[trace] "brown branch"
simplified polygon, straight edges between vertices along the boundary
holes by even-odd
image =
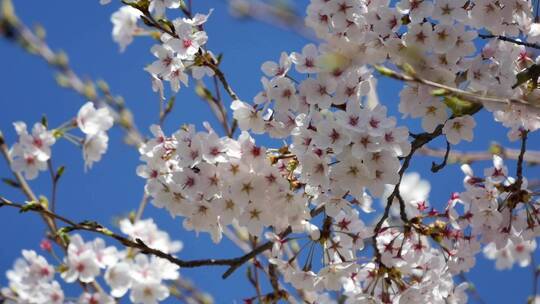
[[[21,173],[12,171],[13,175],[14,175],[21,190],[28,200],[32,202],[38,202],[38,199]],[[3,156],[7,163],[7,165],[11,170],[12,163],[12,159],[9,153],[9,150],[2,133],[0,130],[0,152]],[[56,225],[53,219],[43,215],[43,219],[51,233],[52,232],[53,234],[56,230]]]
[[[53,212],[47,209],[39,203],[22,204],[14,203],[0,196],[0,207],[6,206],[18,209],[22,212],[33,212],[48,217],[54,218],[67,225],[58,230],[60,234],[79,230],[93,232],[116,240],[125,246],[136,249],[145,254],[153,255],[167,260],[181,267],[188,268],[217,265],[226,266],[232,266],[244,259],[239,258],[227,259],[208,259],[185,261],[177,258],[169,254],[147,246],[142,240],[138,239],[133,240],[116,234],[98,223],[91,221],[86,221],[78,223],[63,216]]]
[[[517,163],[516,174],[517,179],[515,183],[516,187],[516,190],[521,190],[522,182],[523,184],[523,167],[524,155],[526,151],[526,145],[528,137],[528,132],[527,130],[523,130],[522,132],[521,130],[521,145]]]
[[[453,150],[449,153],[448,160],[449,163],[470,163],[480,161],[489,161],[493,159],[493,155],[497,155],[504,159],[513,160],[517,160],[521,150],[515,149],[504,148],[497,144],[494,144],[494,152],[488,151],[465,151]],[[419,149],[417,153],[425,156],[436,157],[444,157],[446,151],[442,149],[436,149],[425,146]],[[525,152],[523,158],[525,162],[532,164],[540,164],[540,151],[529,151],[531,150]]]
[[[538,49],[540,49],[540,45],[539,44],[523,41],[505,36],[489,34],[480,34],[477,36],[483,39],[490,39],[494,38],[502,41],[509,42],[514,44],[528,47]]]
[[[254,0],[241,2],[228,0],[231,11],[234,16],[240,18],[248,18],[265,23],[278,28],[292,31],[307,39],[312,40],[316,39],[314,32],[305,26],[304,18],[290,8],[282,5],[274,5],[260,1]]]
[[[227,259],[218,259],[182,260],[172,255],[150,247],[145,244],[142,240],[138,239],[132,240],[114,233],[107,228],[94,221],[85,221],[78,223],[47,209],[42,205],[36,202],[32,202],[26,205],[14,203],[0,196],[0,208],[6,206],[18,209],[22,212],[32,212],[41,214],[43,217],[56,219],[67,225],[57,230],[60,233],[66,233],[79,230],[93,232],[116,240],[123,245],[127,247],[136,249],[143,253],[162,258],[183,268],[192,268],[204,266],[229,266],[229,268],[222,277],[226,278],[238,268],[259,254],[272,248],[273,243],[270,241],[258,246],[248,253],[240,257]],[[312,216],[316,216],[322,212],[325,208],[317,208],[312,210]],[[283,237],[293,232],[290,227],[282,233]]]
[[[232,100],[241,100],[230,85],[223,71],[217,66],[220,64],[210,57],[205,55],[202,50],[200,50],[198,56],[200,56],[201,64],[213,70],[214,74],[221,83],[223,87]],[[174,30],[163,25],[163,22],[157,21],[147,9],[143,7],[133,6],[132,6],[140,11],[145,16],[145,24],[171,36],[175,38],[180,38]],[[223,117],[224,121],[226,121],[226,117],[225,108],[221,99],[221,98],[216,99],[216,104]],[[235,130],[237,124],[233,121],[232,127],[226,129],[228,137],[231,137]],[[189,18],[191,18],[191,12],[183,7],[182,10],[185,15]],[[123,2],[126,4],[130,5],[129,3]],[[202,31],[202,26],[200,26],[200,27]]]
[[[50,158],[47,162],[48,169],[50,174],[52,186],[51,193],[51,210],[54,211],[56,210],[56,203],[57,193],[58,183],[65,169],[64,170],[65,166],[61,166],[55,171],[51,160]]]
[[[270,283],[275,293],[279,292],[280,288],[279,285],[278,270],[276,265],[271,263],[269,263],[268,268],[268,272]]]
[[[432,162],[431,172],[436,173],[443,169],[446,165],[448,161],[449,154],[451,149],[451,146],[449,142],[447,140],[446,142],[446,149],[445,151],[443,160],[441,164],[437,164],[434,162]]]
[[[212,304],[213,302],[212,296],[199,290],[196,287],[193,283],[184,277],[176,280],[171,286],[171,295],[176,296],[178,295],[186,297],[185,302],[186,303]]]
[[[146,190],[143,190],[143,196],[141,199],[140,203],[134,218],[134,222],[138,222],[141,219],[145,209],[148,204],[150,198],[148,194],[147,195]]]
[[[19,172],[12,171],[17,180],[19,187],[28,200],[30,205],[31,204],[42,207],[41,208],[48,211],[48,209],[44,209],[41,197],[38,199],[23,176]],[[39,213],[49,230],[51,239],[56,243],[65,251],[67,246],[57,234],[58,230],[55,219],[60,219],[49,212]],[[7,146],[2,133],[0,130],[0,152],[4,157],[7,162],[8,167],[11,168],[12,164],[12,160]],[[90,284],[97,291],[102,291],[101,287],[97,281],[95,281]],[[7,205],[8,201],[0,196],[0,207]],[[58,181],[59,176],[58,172],[54,175],[54,179],[53,183]],[[81,285],[85,286],[85,284],[79,281]]]
[[[538,114],[540,114],[540,107],[529,103],[525,100],[510,98],[501,98],[489,96],[463,90],[453,87],[445,85],[425,79],[415,76],[407,75],[382,66],[376,66],[377,71],[382,75],[388,77],[401,81],[415,83],[425,85],[435,89],[440,90],[443,96],[454,96],[465,100],[477,105],[481,105],[482,106],[491,104],[508,105],[512,104],[524,106],[528,110],[533,111]]]
[[[223,87],[228,94],[231,98],[233,100],[241,100],[238,96],[234,91],[227,80],[224,73],[223,73],[215,63],[207,61],[205,64],[214,71],[215,74],[218,78],[222,84]]]
[[[227,118],[227,113],[223,104],[220,93],[217,78],[214,74],[213,78],[215,87],[216,95],[215,97],[210,90],[206,87],[202,81],[198,81],[196,89],[195,89],[198,96],[209,105],[210,108],[218,120],[221,124],[223,129],[228,137],[232,138],[234,131],[229,125]]]
[[[221,93],[220,91],[217,77],[214,74],[213,79],[213,81],[216,94],[216,98],[218,101],[217,105],[221,116],[223,119],[222,123],[225,131],[228,137],[232,138],[234,130],[231,129],[228,122],[227,116],[227,112],[222,101]]]
[[[377,237],[385,220],[389,217],[390,210],[394,200],[397,197],[400,205],[400,216],[405,225],[408,221],[405,211],[405,203],[399,192],[399,187],[404,174],[408,168],[411,160],[415,152],[434,139],[442,134],[443,125],[439,125],[432,133],[424,133],[414,136],[415,138],[411,144],[411,151],[404,159],[403,163],[398,173],[399,175],[399,180],[389,197],[388,197],[383,215],[376,224],[374,230],[374,234],[372,238],[373,245],[375,252],[375,257],[379,262],[381,258],[381,255],[377,247]]]
[[[230,266],[228,270],[224,273],[222,277],[226,278],[229,276],[238,268],[243,264],[256,256],[261,253],[272,248],[273,242],[268,240],[267,242],[257,247],[250,252],[239,258],[239,262],[235,265]],[[311,210],[310,214],[312,218],[315,217],[324,211],[324,207],[318,207],[320,208],[315,208]],[[287,236],[292,233],[292,228],[288,227],[285,231],[280,234],[280,238],[283,239]]]

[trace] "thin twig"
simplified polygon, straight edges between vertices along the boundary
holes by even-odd
[[[267,250],[271,249],[273,245],[273,241],[267,241],[267,242],[257,247],[250,252],[246,254],[240,258],[241,262],[230,266],[228,270],[222,275],[223,278],[227,278],[229,276],[239,267],[246,262],[250,260],[259,254]],[[324,211],[324,207],[318,207],[320,208],[315,208],[311,210],[310,215],[312,218],[315,217]],[[288,227],[285,231],[280,234],[280,238],[283,239],[287,236],[292,233],[292,228]]]
[[[199,55],[201,55],[202,63],[203,65],[208,67],[213,70],[214,74],[221,83],[223,87],[227,93],[233,101],[240,99],[233,89],[230,85],[225,75],[218,66],[219,63],[215,62],[215,60],[207,58],[202,51],[199,51]],[[148,25],[153,27],[175,38],[179,38],[178,34],[166,27],[154,18],[151,13],[147,10],[142,9],[138,8],[141,12],[146,18]],[[216,104],[223,118],[225,122],[227,118],[225,112],[224,106],[220,98]],[[227,134],[229,137],[233,135],[237,125],[233,120],[232,128],[226,128]],[[191,12],[183,7],[182,6],[182,10],[187,17],[191,19]]]
[[[134,220],[134,222],[138,222],[142,217],[144,211],[148,203],[149,199],[149,197],[145,190],[144,192],[143,190],[143,196],[139,204],[139,206],[136,214]]]
[[[234,16],[240,18],[250,18],[281,29],[292,31],[309,40],[315,40],[317,39],[314,32],[305,25],[304,18],[292,10],[280,5],[274,5],[260,1],[255,0],[247,1],[242,1],[239,3],[236,1],[227,0]]]
[[[373,245],[375,252],[375,257],[379,262],[381,258],[381,255],[377,247],[377,237],[385,220],[389,217],[391,207],[394,200],[397,196],[400,206],[400,216],[405,225],[408,222],[405,211],[405,203],[400,194],[399,193],[399,187],[404,174],[408,167],[413,156],[416,151],[428,143],[442,134],[443,125],[439,125],[432,133],[424,133],[414,136],[415,138],[411,144],[411,151],[404,159],[403,163],[398,173],[399,175],[399,180],[389,197],[388,197],[383,215],[376,224],[374,230],[374,234],[372,238]]]
[[[464,151],[454,150],[450,151],[448,158],[448,163],[470,163],[480,161],[491,161],[494,155],[497,155],[504,159],[513,160],[517,160],[521,151],[517,149],[504,148],[496,143],[494,146],[495,153],[488,151]],[[418,150],[417,154],[433,157],[444,157],[447,150],[430,148],[425,146]],[[523,161],[531,164],[540,164],[540,151],[529,151],[531,150],[525,152]]]
[[[16,179],[22,191],[25,195],[28,201],[34,202],[38,202],[38,199],[21,173],[11,170]],[[13,161],[10,154],[9,155],[9,150],[3,136],[2,132],[0,130],[0,152],[3,156],[6,161],[9,168],[11,168]],[[48,227],[48,228],[53,234],[56,230],[56,225],[53,219],[43,215],[43,219]]]
[[[527,109],[536,113],[540,113],[540,107],[529,103],[527,101],[519,99],[493,97],[463,90],[453,87],[445,85],[415,76],[412,76],[397,72],[388,68],[377,66],[376,69],[383,75],[398,80],[406,82],[416,83],[428,86],[432,88],[442,90],[449,95],[461,98],[472,103],[483,106],[488,104],[511,105],[509,104],[525,106]]]
[[[12,202],[0,196],[0,207],[5,206],[16,208],[25,212],[29,211],[41,214],[45,216],[54,218],[67,225],[62,228],[64,232],[69,232],[78,230],[94,232],[114,239],[118,241],[126,247],[134,248],[140,250],[142,253],[149,254],[165,259],[181,267],[190,268],[215,265],[228,266],[232,266],[245,260],[243,257],[230,259],[207,259],[187,261],[181,260],[171,255],[156,249],[149,247],[140,239],[133,241],[127,238],[116,234],[98,223],[90,221],[86,221],[78,223],[63,216],[53,212],[45,208],[39,204],[25,205]]]
[[[451,148],[450,144],[447,140],[446,142],[446,149],[443,160],[441,164],[437,164],[434,162],[432,162],[431,172],[436,173],[443,169],[446,166]]]
[[[56,204],[57,190],[57,186],[59,178],[54,170],[54,169],[51,158],[47,162],[48,169],[50,174],[52,186],[51,195],[51,209],[53,212],[56,211]]]
[[[138,239],[132,240],[114,233],[109,229],[94,221],[85,221],[78,223],[63,216],[49,210],[38,203],[27,204],[25,205],[12,202],[0,196],[0,207],[5,206],[16,208],[25,212],[32,212],[40,214],[47,218],[54,218],[67,225],[62,228],[58,231],[69,232],[79,230],[92,232],[115,239],[123,245],[127,247],[136,249],[145,254],[148,254],[165,259],[181,267],[188,268],[192,268],[204,266],[229,266],[229,269],[224,273],[223,278],[226,278],[242,265],[256,256],[261,253],[272,248],[273,243],[270,241],[256,247],[248,253],[237,258],[221,259],[181,260],[172,255],[150,247],[145,244],[142,240]],[[324,208],[317,208],[312,210],[312,215],[315,216],[324,210]],[[283,234],[284,236],[293,232],[290,226]]]
[[[521,144],[520,153],[518,157],[516,172],[516,175],[517,179],[515,184],[518,191],[519,189],[520,191],[523,180],[523,167],[524,157],[526,150],[526,146],[528,135],[528,131],[524,129],[521,133]]]
[[[490,39],[495,38],[502,41],[509,42],[515,44],[537,49],[540,49],[540,45],[539,44],[523,41],[505,36],[489,34],[480,34],[477,36],[483,39]]]
[[[213,77],[214,86],[216,94],[217,104],[220,114],[222,118],[222,122],[224,130],[226,133],[228,137],[232,138],[233,134],[228,122],[227,115],[221,95],[220,88],[219,90],[218,80],[215,74]]]

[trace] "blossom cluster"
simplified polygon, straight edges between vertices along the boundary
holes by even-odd
[[[169,297],[170,293],[168,283],[179,278],[179,267],[166,260],[157,257],[145,255],[132,248],[120,250],[112,246],[106,246],[104,239],[98,238],[86,243],[79,234],[74,234],[70,238],[63,261],[57,266],[52,265],[42,256],[31,250],[23,250],[22,257],[17,260],[12,269],[7,272],[9,283],[8,287],[1,290],[0,294],[7,298],[9,303],[52,304],[59,304],[66,303],[68,297],[64,293],[60,282],[55,279],[55,273],[60,271],[60,276],[65,283],[80,283],[84,288],[84,292],[78,297],[77,304],[111,304],[115,303],[129,292],[129,300],[133,303],[156,303]],[[134,223],[127,219],[123,219],[119,224],[122,232],[134,239],[139,239],[152,248],[171,254],[177,253],[181,248],[182,244],[177,241],[172,241],[167,233],[158,229],[152,219],[141,220]],[[47,240],[42,243],[42,248],[56,257],[50,242]],[[110,287],[110,292],[104,291],[97,280],[103,276],[104,282]]]
[[[92,102],[87,102],[79,111],[76,119],[77,125],[85,135],[85,138],[83,142],[83,156],[85,163],[85,167],[91,167],[93,163],[101,160],[101,156],[106,152],[108,144],[108,136],[106,131],[112,127],[114,120],[108,108],[104,107],[97,109],[94,106]]]
[[[51,146],[55,143],[58,138],[62,137],[78,145],[82,146],[83,157],[85,164],[85,168],[91,167],[93,163],[99,161],[107,149],[109,139],[106,131],[112,127],[114,120],[109,110],[105,107],[96,109],[92,102],[88,102],[81,107],[75,120],[64,124],[58,128],[52,130],[48,130],[46,125],[42,122],[35,123],[31,133],[28,133],[27,127],[25,123],[20,121],[13,123],[19,138],[17,143],[14,144],[9,151],[10,156],[13,160],[11,167],[16,172],[23,173],[26,178],[30,180],[35,179],[38,175],[40,171],[45,171],[49,167],[48,162],[51,158]],[[74,127],[77,127],[86,135],[82,140],[67,132]]]
[[[150,51],[158,59],[144,69],[152,75],[154,88],[160,91],[163,97],[163,80],[169,82],[172,92],[179,92],[181,83],[188,87],[189,76],[186,72],[190,71],[193,78],[199,80],[206,76],[214,76],[214,71],[203,63],[208,60],[212,65],[217,63],[215,58],[211,52],[206,51],[204,56],[200,56],[202,50],[208,39],[203,27],[211,12],[206,15],[197,14],[191,18],[178,18],[172,21],[160,38],[161,43],[153,46]],[[114,25],[113,32],[113,39],[119,43],[122,51],[131,43],[135,34],[141,30],[137,26],[137,21],[141,16],[141,12],[130,6],[124,6],[112,15],[111,20]],[[172,9],[180,6],[180,0],[169,0],[167,1],[151,1],[148,10],[157,17],[163,16],[166,8]]]
[[[211,233],[213,241],[218,242],[222,239],[222,227],[236,221],[247,228],[252,235],[260,237],[263,227],[272,226],[282,231],[291,225],[294,231],[302,232],[310,228],[306,223],[310,218],[308,204],[301,194],[294,191],[286,177],[288,170],[282,161],[280,166],[273,165],[268,158],[266,148],[255,145],[254,139],[246,133],[242,133],[238,140],[227,138],[221,138],[211,129],[205,132],[196,132],[192,125],[184,127],[171,136],[166,136],[158,125],[153,125],[152,130],[155,137],[140,148],[141,158],[145,163],[137,168],[138,174],[147,180],[145,189],[152,198],[154,206],[167,209],[171,215],[185,217],[184,225],[186,229]]]
[[[205,53],[208,57],[204,58],[198,57],[199,52],[206,43],[208,38],[206,32],[200,30],[209,17],[210,13],[207,15],[198,14],[190,19],[185,18],[172,20],[173,28],[172,32],[162,34],[160,38],[163,44],[154,45],[151,49],[152,54],[158,59],[146,68],[145,68],[152,76],[160,91],[163,91],[161,80],[169,81],[172,91],[179,92],[181,82],[186,86],[188,85],[188,76],[185,71],[189,70],[193,78],[199,80],[206,76],[214,76],[214,70],[202,64],[202,60],[209,60],[215,62],[214,56],[209,52]]]
[[[337,290],[345,295],[345,303],[466,303],[468,283],[454,284],[454,277],[473,268],[480,251],[500,269],[530,265],[540,228],[539,205],[522,172],[523,152],[514,178],[498,155],[482,176],[476,176],[469,165],[463,165],[465,191],[455,192],[442,208],[428,202],[429,184],[416,175],[405,173],[414,153],[429,141],[443,135],[449,147],[474,138],[475,114],[483,108],[493,113],[494,119],[509,129],[508,138],[525,142],[527,134],[540,128],[540,111],[532,106],[539,97],[538,72],[539,58],[533,58],[524,45],[508,41],[512,37],[540,41],[540,25],[533,20],[531,2],[526,0],[372,0],[311,0],[307,8],[306,24],[322,42],[307,45],[297,52],[282,52],[278,61],[263,62],[262,90],[250,103],[238,99],[221,77],[217,77],[231,97],[232,117],[242,132],[237,136],[222,137],[206,122],[203,131],[196,131],[195,125],[185,125],[168,136],[157,124],[150,127],[153,136],[139,147],[142,163],[136,173],[146,181],[145,190],[153,205],[183,219],[184,229],[209,233],[215,243],[220,241],[227,225],[244,228],[255,244],[264,237],[273,244],[268,261],[310,303],[334,303],[330,293]],[[130,1],[112,15],[113,37],[123,51],[136,35],[146,31],[137,24],[140,20],[157,32],[146,32],[159,42],[150,49],[157,60],[144,68],[152,76],[153,88],[164,98],[164,80],[176,94],[182,84],[188,87],[190,76],[203,84],[204,76],[219,76],[219,60],[206,48],[207,36],[204,27],[210,15],[195,14],[169,21],[166,16],[167,9],[178,9],[184,4],[179,0]],[[162,259],[106,246],[100,238],[88,243],[75,234],[68,247],[60,276],[67,282],[93,283],[103,270],[112,294],[82,294],[80,302],[105,302],[128,294],[133,303],[155,303],[170,295],[164,281],[178,279],[178,267]],[[32,303],[63,300],[63,293],[50,265],[34,252],[26,251],[8,275],[13,296]],[[46,168],[55,139],[66,134],[63,127],[50,131],[38,122],[30,135],[23,122],[15,124],[20,141],[12,148],[13,169],[31,179]],[[107,132],[114,120],[106,108],[96,109],[90,102],[82,107],[75,123],[87,137],[83,142],[83,155],[87,166],[100,159],[107,147]],[[403,118],[419,119],[423,133],[414,134],[388,113],[388,108],[377,100],[374,71],[389,68],[402,70],[408,81],[400,91],[398,109]],[[181,248],[149,220],[132,223],[126,220],[120,223],[123,232],[165,253],[175,253]],[[253,135],[265,135],[285,144],[275,149],[256,144]],[[385,209],[381,217],[373,216],[373,200],[379,199]],[[477,41],[479,31],[490,31],[490,40],[482,45]],[[292,239],[306,241],[293,250]]]
[[[409,129],[398,125],[396,118],[388,116],[386,106],[376,103],[371,92],[376,89],[371,67],[383,64],[393,64],[418,79],[429,79],[440,85],[457,88],[478,95],[529,101],[538,90],[516,83],[516,74],[535,64],[522,46],[494,39],[478,50],[474,42],[480,29],[511,36],[527,33],[532,23],[530,4],[526,1],[435,1],[403,0],[392,6],[389,1],[313,0],[307,8],[306,23],[322,41],[321,45],[308,44],[300,52],[282,53],[278,62],[263,62],[262,91],[249,103],[238,100],[232,101],[233,116],[242,132],[238,139],[220,137],[207,125],[207,132],[195,132],[193,126],[184,127],[168,137],[156,126],[151,127],[155,137],[140,149],[144,165],[138,168],[139,175],[147,179],[146,189],[156,206],[165,208],[174,216],[184,216],[184,228],[210,232],[214,241],[220,241],[222,226],[238,222],[254,237],[271,230],[266,236],[275,242],[270,262],[278,266],[286,282],[313,295],[313,301],[322,301],[327,290],[344,290],[350,303],[374,301],[401,303],[420,301],[435,303],[465,303],[465,285],[454,286],[453,276],[470,269],[483,245],[487,258],[507,257],[497,265],[527,264],[535,247],[534,238],[522,238],[523,225],[517,228],[509,227],[508,219],[520,216],[522,225],[530,210],[515,207],[532,204],[526,196],[511,205],[504,203],[503,197],[516,194],[516,182],[526,188],[523,178],[493,182],[490,178],[480,179],[475,190],[498,189],[484,209],[471,202],[469,192],[455,196],[443,213],[427,206],[426,198],[408,197],[405,191],[391,191],[404,180],[401,161],[412,152]],[[434,87],[419,82],[406,84],[400,94],[399,110],[403,117],[419,118],[425,134],[443,134],[450,145],[473,140],[474,115],[479,108],[444,91],[435,93]],[[538,112],[525,110],[528,106],[487,98],[481,105],[494,113],[495,120],[510,128],[510,139],[520,139],[523,132],[538,129]],[[305,265],[301,268],[298,254],[286,256],[283,235],[288,227],[295,233],[307,232],[311,243],[323,246],[322,266],[318,270],[312,267],[313,251],[308,252]],[[365,223],[360,212],[371,213],[373,198],[386,199],[391,195],[400,204],[397,194],[403,201],[405,212],[391,212],[405,222],[395,227],[396,216],[385,220],[379,228]],[[182,46],[170,44],[168,32],[161,36],[159,60],[150,66],[154,76],[171,73],[170,62],[181,58]],[[279,149],[259,148],[247,132],[285,140],[288,146]],[[360,262],[366,240],[374,244],[374,261]],[[324,208],[323,224],[311,217],[310,208]],[[203,49],[197,49],[199,59],[212,54]],[[464,205],[463,214],[456,211],[457,205]],[[511,236],[500,231],[516,231]],[[502,165],[496,158],[495,170]],[[503,220],[505,205],[507,221]]]
[[[12,169],[17,172],[24,172],[24,174],[27,179],[32,179],[36,178],[40,171],[43,171],[47,169],[47,162],[51,156],[51,146],[57,141],[50,130],[49,132],[46,127],[40,122],[36,123],[32,130],[32,134],[28,133],[26,123],[18,121],[13,124],[20,140],[10,148],[10,156],[13,160]]]

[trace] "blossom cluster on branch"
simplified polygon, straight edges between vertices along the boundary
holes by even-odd
[[[121,298],[129,291],[129,300],[135,303],[156,303],[165,299],[170,295],[169,286],[165,283],[179,278],[178,266],[166,260],[156,257],[152,257],[124,248],[120,250],[112,246],[106,247],[105,241],[101,238],[97,238],[90,242],[85,242],[80,234],[73,234],[69,239],[65,257],[62,261],[58,260],[62,279],[67,283],[80,282],[84,289],[77,302],[86,304],[101,303],[111,304],[116,302],[114,298]],[[44,257],[31,250],[23,250],[22,257],[15,262],[13,269],[8,271],[9,287],[2,290],[2,294],[8,299],[13,299],[17,303],[52,303],[56,304],[65,303],[66,298],[59,282],[55,280],[55,269]],[[123,233],[147,243],[151,247],[173,255],[181,249],[182,244],[177,241],[171,241],[167,233],[159,230],[152,219],[143,220],[132,223],[127,219],[120,221],[120,226]],[[96,282],[99,275],[103,275],[105,281],[110,288],[110,293],[99,290],[93,292],[85,285]],[[43,250],[50,253],[52,257],[57,257],[50,242],[46,240],[40,245]]]
[[[494,261],[497,270],[529,265],[536,248],[536,237],[540,235],[540,200],[523,173],[528,140],[540,126],[540,57],[535,58],[528,48],[540,40],[538,17],[530,0],[374,0],[311,0],[306,10],[305,25],[315,33],[319,41],[262,64],[261,92],[250,103],[237,97],[220,66],[222,60],[208,49],[206,27],[211,14],[192,14],[192,6],[180,0],[125,0],[122,7],[111,16],[113,38],[123,52],[136,36],[149,36],[157,42],[149,50],[156,59],[143,69],[150,74],[151,87],[160,97],[160,124],[174,106],[164,98],[195,81],[197,94],[213,107],[226,137],[205,122],[202,126],[186,125],[168,135],[156,124],[149,127],[152,135],[138,146],[141,162],[136,173],[146,181],[145,196],[155,207],[165,209],[174,217],[182,217],[184,229],[209,233],[216,244],[233,229],[246,234],[247,255],[227,260],[182,261],[173,256],[181,247],[150,220],[123,220],[119,227],[134,242],[98,229],[85,229],[113,237],[128,248],[107,247],[101,238],[87,243],[79,236],[56,228],[54,209],[39,199],[43,218],[51,222],[49,238],[66,252],[57,269],[66,283],[78,282],[85,289],[79,303],[115,303],[127,294],[133,303],[156,303],[170,296],[165,281],[178,279],[180,266],[194,267],[216,265],[229,266],[224,278],[249,261],[268,276],[273,292],[262,296],[257,276],[248,271],[248,278],[258,293],[244,302],[303,301],[307,303],[467,303],[469,284],[453,280],[472,269],[480,252]],[[462,165],[464,175],[463,190],[457,188],[446,203],[428,203],[429,183],[408,170],[415,154],[440,137],[446,141],[443,163],[432,165],[432,172],[444,170],[453,145],[474,140],[475,116],[482,109],[493,113],[494,120],[508,129],[508,139],[520,143],[515,174],[508,169],[500,156],[493,155],[493,165],[477,176],[469,164]],[[114,125],[113,109],[86,103],[75,118],[51,130],[45,120],[35,124],[30,134],[23,122],[14,123],[19,139],[5,155],[20,184],[29,179],[50,168],[51,146],[61,138],[81,146],[86,168],[99,161],[108,148],[107,130]],[[2,291],[2,296],[17,303],[64,303],[64,295],[47,260],[32,251],[25,251],[8,275],[11,287]],[[377,77],[388,77],[403,81],[397,107],[402,120],[388,115],[388,104],[376,100]],[[273,148],[257,145],[254,136],[263,135],[285,144]],[[423,132],[415,134],[401,124],[408,118],[419,120]],[[220,87],[229,95],[232,114],[228,116]],[[102,271],[110,291],[103,290],[96,281]],[[68,132],[77,127],[85,134],[84,140]],[[384,208],[379,215],[373,201],[380,201]],[[36,198],[30,196],[27,208],[35,208]],[[182,13],[183,17],[168,19],[174,13]],[[214,84],[214,92],[207,88],[207,83]],[[490,38],[483,46],[478,39]],[[334,291],[343,296],[334,299]]]

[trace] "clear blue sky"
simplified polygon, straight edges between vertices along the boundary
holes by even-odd
[[[118,5],[100,6],[97,1],[59,1],[15,1],[17,13],[24,22],[30,25],[38,23],[47,28],[47,41],[52,48],[65,50],[69,55],[71,66],[83,77],[107,79],[113,93],[122,95],[134,113],[137,124],[143,128],[157,121],[158,114],[157,99],[151,89],[148,74],[141,69],[154,59],[148,50],[153,43],[147,38],[137,39],[122,55],[111,39],[110,15]],[[137,208],[143,189],[144,181],[135,175],[135,168],[139,164],[137,151],[121,142],[122,131],[115,127],[110,133],[111,137],[108,153],[88,172],[84,174],[82,157],[78,149],[64,140],[53,147],[53,164],[66,165],[67,169],[59,185],[58,212],[76,220],[94,219],[108,226],[112,225],[114,218]],[[224,57],[222,66],[230,82],[242,99],[249,101],[260,91],[260,64],[267,60],[278,60],[281,51],[299,51],[308,41],[298,35],[256,22],[238,20],[230,16],[224,0],[194,1],[194,11],[205,13],[211,8],[215,9],[206,27],[209,37],[208,47],[217,54],[222,52]],[[85,100],[71,91],[57,87],[51,69],[40,59],[24,52],[16,45],[0,40],[0,127],[10,144],[16,140],[12,122],[18,120],[31,124],[39,120],[42,114],[47,114],[50,125],[55,126],[75,115]],[[39,250],[39,242],[43,237],[44,228],[40,218],[30,214],[19,215],[15,210],[0,209],[0,285],[6,285],[5,273],[20,254],[22,248]],[[499,272],[494,270],[493,262],[480,258],[477,267],[468,275],[488,303],[524,303],[532,288],[530,268]],[[186,259],[212,257],[221,258],[238,256],[242,252],[226,240],[214,246],[206,234],[196,237],[193,233],[183,231],[180,219],[172,219],[165,211],[149,206],[144,216],[153,216],[163,229],[168,231],[174,239],[181,239],[185,246],[179,257]],[[233,303],[254,294],[245,277],[245,268],[241,268],[227,280],[221,280],[224,267],[183,269],[181,274],[194,280],[198,287],[212,294],[217,303]],[[418,171],[432,182],[431,201],[435,205],[445,203],[452,191],[462,191],[462,176],[458,165],[450,165],[437,175],[430,173],[431,159],[418,157],[413,159],[411,170]],[[177,103],[164,128],[170,133],[185,123],[194,123],[201,129],[203,120],[208,120],[218,129],[210,110],[190,89],[183,88],[177,98]],[[479,117],[474,144],[459,144],[460,149],[487,149],[491,140],[506,144],[506,130],[494,123],[490,114],[482,113]],[[393,115],[397,114],[399,84],[384,79],[379,89],[381,101],[388,106]],[[37,193],[50,195],[50,182],[48,174],[41,174],[39,178],[30,183]],[[24,199],[21,194],[1,183],[0,194],[18,202]],[[530,142],[530,148],[540,149],[539,136],[533,133]],[[3,159],[0,163],[0,177],[11,176]],[[538,168],[525,168],[526,176],[539,177]],[[489,164],[485,162],[473,165],[476,173]],[[401,122],[411,125],[418,130],[418,122]],[[308,1],[298,1],[299,11]],[[73,289],[71,296],[78,296],[78,289]],[[510,169],[514,171],[515,163],[509,163]]]

